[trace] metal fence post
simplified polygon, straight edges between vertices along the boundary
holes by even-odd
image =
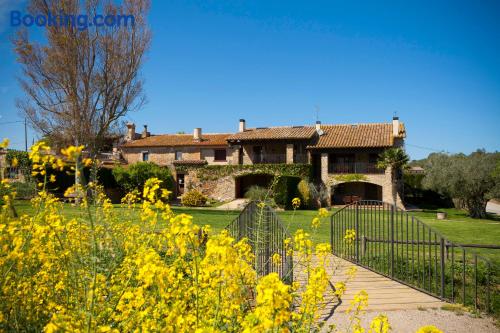
[[[395,209],[394,205],[391,205],[391,214],[390,221],[391,229],[391,233],[390,237],[391,243],[390,253],[391,257],[391,277],[394,277],[394,207]]]
[[[334,243],[333,245],[334,240],[333,233],[334,233],[334,229],[333,222],[334,224],[334,219],[333,214],[330,218],[330,241],[331,249],[332,253],[335,253],[334,248]]]
[[[359,264],[359,238],[359,202],[356,202],[355,205],[356,209],[355,212],[355,234],[356,250],[355,257],[356,255],[356,260]]]
[[[441,280],[441,298],[444,299],[445,295],[445,243],[444,238],[441,237],[440,242],[440,260]]]

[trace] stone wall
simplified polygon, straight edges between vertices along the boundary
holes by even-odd
[[[391,178],[391,169],[387,168],[383,174],[367,174],[359,175],[364,178],[355,181],[371,183],[382,187],[382,201],[389,203],[393,203],[393,188]],[[337,177],[340,175],[328,174],[325,184],[327,187],[329,189],[342,183],[349,182],[342,179],[344,177]],[[405,209],[399,193],[397,193],[396,204],[398,208]]]
[[[125,161],[129,164],[136,163],[142,161],[142,152],[149,152],[149,161],[162,166],[171,166],[175,158],[175,154],[178,150],[182,152],[182,160],[196,160],[205,159],[208,164],[219,164],[221,165],[233,163],[233,154],[232,149],[225,146],[210,148],[190,147],[150,147],[146,148],[140,147],[122,147],[122,155]],[[226,149],[226,161],[214,161],[214,149]]]

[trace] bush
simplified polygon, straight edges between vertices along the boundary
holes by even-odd
[[[249,187],[249,189],[245,192],[244,197],[253,201],[263,201],[269,198],[270,196],[268,189],[255,185]]]
[[[16,198],[19,199],[32,199],[37,193],[36,184],[33,182],[13,182],[9,184],[11,185],[14,192],[16,192]]]
[[[310,208],[312,203],[311,188],[312,185],[306,180],[301,180],[297,186],[298,194],[299,192],[299,197],[301,200],[301,206],[304,208]]]
[[[330,194],[327,187],[323,184],[322,183],[317,185],[311,183],[310,189],[311,193],[311,200],[312,204],[315,208],[319,208],[323,207],[328,206],[328,202]]]
[[[196,207],[205,206],[206,203],[208,198],[199,191],[197,190],[191,190],[182,195],[181,200],[181,204],[184,206],[192,207]]]
[[[282,176],[278,180],[274,189],[274,194],[273,196],[274,200],[278,206],[288,209],[292,209],[291,205],[292,199],[298,196],[297,186],[301,179],[297,177]]]
[[[174,189],[174,181],[169,169],[165,167],[161,167],[153,163],[147,162],[138,162],[126,168],[122,167],[116,167],[112,172],[113,175],[117,184],[127,192],[130,192],[136,189],[142,192],[145,182],[150,178],[156,178],[162,181],[161,188],[165,188],[171,191]]]

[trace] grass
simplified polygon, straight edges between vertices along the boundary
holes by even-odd
[[[441,209],[438,211],[444,211],[448,215],[446,220],[437,220],[435,210],[425,210],[421,212],[417,212],[411,213],[443,235],[451,241],[460,244],[473,244],[500,245],[500,218],[491,216],[489,219],[475,219],[468,217],[466,211],[455,209]],[[469,249],[493,261],[497,264],[500,264],[500,250],[486,249]]]
[[[482,219],[474,219],[467,217],[466,212],[455,209],[441,209],[448,214],[448,220],[436,220],[436,211],[432,210],[425,210],[421,212],[413,212],[411,213],[455,243],[479,244],[500,244],[500,218]],[[171,207],[176,214],[183,213],[188,214],[193,216],[195,223],[202,225],[210,225],[215,232],[220,231],[238,216],[239,211],[228,211],[204,208]],[[295,212],[291,211],[279,211],[278,214],[284,225],[293,234],[296,230],[301,228],[312,234],[311,221],[317,212],[314,210],[299,210]],[[328,219],[324,219],[314,236],[316,242],[330,242],[330,227]],[[32,214],[34,211],[29,201],[24,201],[18,200],[15,205],[20,214]],[[485,250],[477,249],[478,253],[483,254],[496,262],[500,263],[500,250]],[[76,208],[69,204],[64,204],[63,211],[70,218],[79,216]],[[116,210],[124,209],[119,205],[115,205]]]

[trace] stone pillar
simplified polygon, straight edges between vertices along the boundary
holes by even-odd
[[[293,164],[294,162],[293,158],[294,152],[294,145],[292,144],[287,144],[286,147],[286,163],[289,164]]]
[[[326,185],[328,180],[328,154],[326,153],[322,153],[321,156],[321,178],[322,182]]]
[[[238,148],[233,148],[232,157],[232,164],[239,164],[240,156],[240,149]]]
[[[397,192],[397,184],[396,186],[396,190],[392,184],[392,177],[391,173],[392,173],[391,167],[388,167],[385,171],[384,180],[382,186],[382,201],[386,202],[387,203],[393,204],[394,199],[393,198],[393,192],[395,191]],[[396,193],[396,206],[401,209],[405,209],[405,208],[399,194],[400,193]]]

